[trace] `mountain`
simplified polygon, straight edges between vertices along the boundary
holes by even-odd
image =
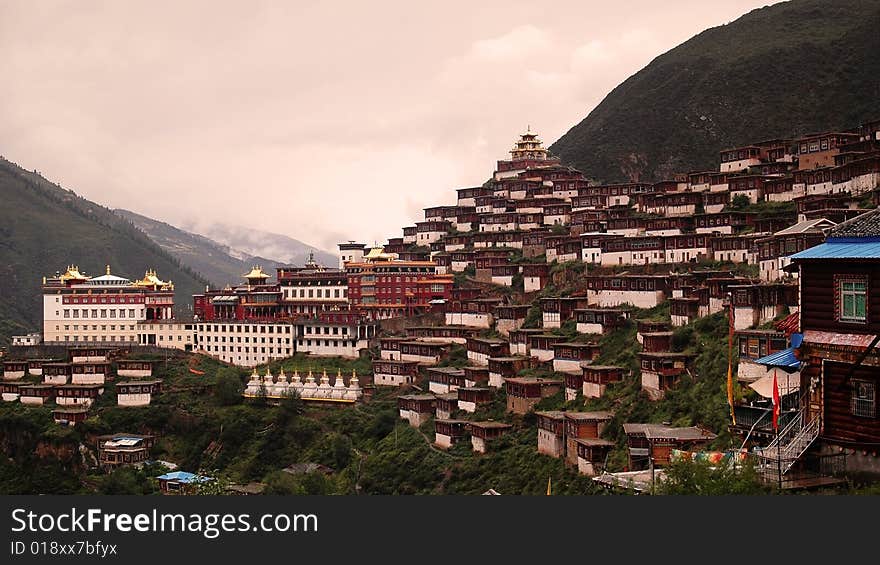
[[[174,282],[178,317],[191,313],[193,294],[205,288],[206,281],[153,242],[131,224],[108,209],[86,199],[10,162],[0,157],[0,293],[0,343],[5,343],[13,333],[41,330],[42,318],[41,282],[43,277],[65,269],[69,264],[77,264],[87,275],[103,274],[106,265],[110,263],[113,273],[130,278],[141,278],[148,267],[156,269],[160,277]]]
[[[213,241],[231,248],[231,253],[236,257],[236,250],[242,254],[239,258],[245,259],[249,256],[271,257],[290,265],[303,265],[308,259],[310,252],[314,252],[315,262],[327,266],[337,266],[339,260],[337,256],[296,239],[283,235],[242,226],[219,223],[214,223],[207,225],[188,223],[180,225],[182,229],[203,235]]]
[[[880,116],[880,0],[794,0],[749,12],[730,24],[709,29],[664,54],[615,88],[589,115],[550,147],[551,152],[595,179],[603,182],[660,180],[674,173],[716,168],[720,149],[766,139],[797,136],[811,131],[848,129]]]
[[[242,273],[248,272],[253,265],[260,265],[268,272],[273,274],[275,267],[285,264],[285,262],[252,255],[220,244],[206,237],[180,229],[167,223],[152,219],[127,210],[116,209],[114,212],[134,225],[162,248],[208,280],[215,286],[219,287],[240,282]]]

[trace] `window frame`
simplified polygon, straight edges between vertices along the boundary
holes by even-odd
[[[875,381],[859,379],[853,379],[850,400],[850,412],[853,416],[863,418],[877,418],[877,389]],[[870,393],[861,398],[860,394],[863,390]]]
[[[835,317],[838,322],[848,324],[867,324],[869,321],[869,312],[870,308],[869,299],[870,287],[867,275],[858,275],[840,274],[834,276],[835,302]],[[859,296],[863,296],[864,304],[864,315],[861,317],[856,316],[856,305],[855,298]],[[846,299],[849,295],[853,297],[852,307],[853,311],[852,315],[846,316],[844,310],[846,306]],[[854,288],[844,290],[844,285],[856,285],[858,284],[863,285],[863,290],[858,291]]]

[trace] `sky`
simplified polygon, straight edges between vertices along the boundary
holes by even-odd
[[[219,221],[287,235],[332,252],[340,241],[384,242],[423,217],[423,207],[455,203],[455,188],[482,185],[527,126],[549,145],[587,115],[611,89],[658,56],[707,28],[725,24],[773,0],[591,1],[379,1],[172,2],[0,0],[0,155],[107,207],[124,208],[197,231]]]

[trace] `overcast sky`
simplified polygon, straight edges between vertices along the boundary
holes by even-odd
[[[455,188],[482,184],[528,124],[549,144],[582,119],[615,86],[659,55],[706,28],[724,24],[773,0],[570,2],[502,1],[238,2],[0,1],[0,154],[103,205],[125,208],[172,223],[192,225],[220,221],[282,233],[332,251],[340,240],[384,241],[421,217],[423,207],[455,203]]]

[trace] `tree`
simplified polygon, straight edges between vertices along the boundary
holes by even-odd
[[[766,494],[768,489],[762,485],[752,463],[748,462],[731,465],[723,463],[713,467],[708,461],[695,461],[688,459],[681,459],[673,462],[665,468],[665,476],[659,483],[657,490],[658,494],[713,495],[747,495]]]
[[[745,210],[750,204],[750,200],[748,196],[740,194],[734,197],[731,201],[729,208],[732,210]]]
[[[217,372],[216,383],[214,389],[214,396],[217,403],[222,406],[229,406],[241,403],[243,386],[239,373],[235,369],[224,367]]]

